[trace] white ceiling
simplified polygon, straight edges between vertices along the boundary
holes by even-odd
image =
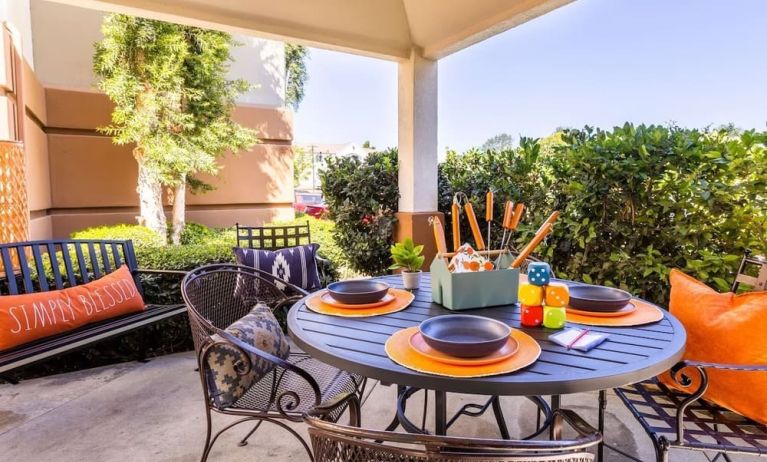
[[[317,47],[344,51],[388,59],[408,58],[411,48],[421,48],[426,58],[438,59],[569,3],[574,0],[52,0],[57,2],[107,11],[120,12],[198,26],[295,42]]]

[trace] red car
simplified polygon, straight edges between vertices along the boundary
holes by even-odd
[[[295,191],[295,198],[293,206],[295,211],[305,213],[316,218],[324,218],[328,212],[328,207],[324,203],[321,193],[305,192]]]

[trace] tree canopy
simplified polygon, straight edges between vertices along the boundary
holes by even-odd
[[[176,200],[183,202],[184,187],[194,174],[202,172],[215,174],[219,168],[216,158],[228,150],[237,151],[249,148],[256,142],[255,132],[232,121],[230,116],[237,96],[251,87],[245,80],[228,80],[226,76],[231,60],[230,49],[235,43],[229,34],[221,32],[118,14],[107,15],[102,26],[103,40],[96,43],[93,67],[98,79],[98,88],[106,93],[115,105],[110,126],[101,128],[118,144],[135,143],[134,155],[139,163],[139,193],[157,195],[157,187],[142,189],[142,183],[154,182],[176,189]],[[164,224],[164,215],[155,214],[161,222],[152,227],[157,230]],[[142,206],[151,198],[141,197]],[[156,208],[157,198],[153,197],[150,202]]]
[[[494,150],[501,151],[513,148],[514,139],[512,135],[506,133],[502,133],[488,139],[482,144],[481,149],[484,150]]]
[[[309,53],[307,48],[301,45],[285,43],[285,83],[286,87],[285,96],[285,104],[297,110],[304,97],[304,85],[308,78],[308,73],[306,67],[306,63]]]

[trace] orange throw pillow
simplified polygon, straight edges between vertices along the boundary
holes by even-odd
[[[144,303],[127,266],[123,266],[115,271],[95,281],[74,287],[46,292],[18,295],[0,296],[0,351],[38,339],[71,330],[87,324],[133,312],[143,311],[145,307]]]
[[[677,270],[672,270],[670,277],[671,289],[670,310],[683,324],[687,332],[687,341],[684,359],[730,364],[767,365],[767,292],[756,292],[737,295],[730,293],[719,293],[697,280]],[[767,401],[763,396],[767,388],[767,372],[726,371],[708,368],[709,386],[705,398],[724,407],[767,425]],[[696,380],[690,388],[681,387],[665,372],[659,379],[666,385],[687,392],[695,390],[699,383],[697,371],[690,371],[688,376]]]

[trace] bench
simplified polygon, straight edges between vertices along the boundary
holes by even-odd
[[[185,276],[184,271],[146,270],[138,268],[132,240],[71,240],[34,241],[0,244],[0,296],[43,292],[81,285],[99,278],[124,265],[130,269],[139,292],[144,296],[139,275],[143,274]],[[0,378],[11,383],[18,382],[8,375],[10,371],[60,354],[86,347],[92,344],[185,312],[185,304],[157,305],[147,304],[145,310],[86,325],[70,331],[41,339],[0,352]]]

